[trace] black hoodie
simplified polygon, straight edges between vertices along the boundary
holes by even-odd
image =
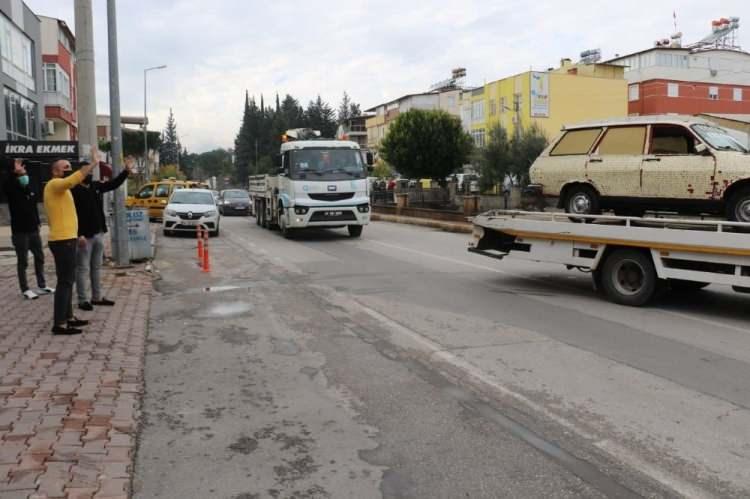
[[[38,232],[40,225],[40,220],[38,210],[38,196],[28,185],[24,187],[20,183],[17,176],[11,172],[6,177],[3,182],[2,188],[7,198],[11,221],[11,230],[13,234]]]
[[[80,184],[75,187],[71,190],[75,203],[78,219],[78,235],[90,238],[97,234],[107,232],[106,220],[103,208],[103,194],[116,189],[123,184],[129,175],[127,170],[123,170],[120,174],[108,182],[92,181],[87,186]]]

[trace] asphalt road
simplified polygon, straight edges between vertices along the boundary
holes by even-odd
[[[161,277],[152,309],[146,372],[145,425],[139,443],[135,489],[138,498],[373,497],[738,497],[750,495],[750,338],[747,297],[713,286],[690,295],[668,295],[649,308],[633,309],[607,303],[592,291],[588,276],[559,266],[489,259],[466,252],[467,236],[380,222],[367,226],[361,239],[349,239],[343,230],[307,232],[290,241],[255,226],[253,218],[222,218],[222,236],[211,241],[212,272],[201,274],[196,265],[193,238],[159,238],[156,265]]]

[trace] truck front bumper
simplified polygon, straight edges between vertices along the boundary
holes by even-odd
[[[338,227],[350,225],[365,225],[369,224],[370,218],[370,209],[369,205],[359,205],[355,206],[337,206],[315,207],[305,207],[297,206],[289,208],[285,210],[289,228],[320,227]]]

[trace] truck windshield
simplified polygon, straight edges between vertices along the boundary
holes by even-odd
[[[365,178],[366,174],[360,151],[355,149],[309,149],[290,151],[290,175],[292,179],[301,180],[344,180]]]
[[[714,149],[725,151],[733,151],[746,153],[749,151],[725,130],[719,127],[700,124],[702,125],[694,125],[693,128],[696,133]]]

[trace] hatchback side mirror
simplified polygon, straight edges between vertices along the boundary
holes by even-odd
[[[706,155],[710,154],[710,152],[705,144],[701,143],[697,143],[695,146],[695,150],[697,154],[702,155]]]

